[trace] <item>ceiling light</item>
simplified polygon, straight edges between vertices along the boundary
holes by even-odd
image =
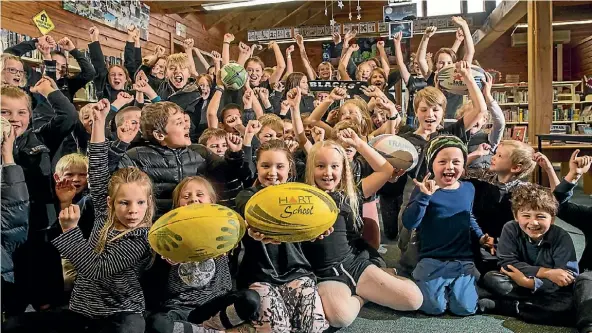
[[[576,21],[570,21],[554,22],[553,21],[552,26],[556,26],[573,25],[592,24],[592,20],[578,20]],[[527,24],[523,23],[516,25],[516,28],[527,28],[528,26]]]
[[[316,38],[311,38],[309,39],[305,38],[304,40],[305,42],[324,41],[332,40],[332,37],[318,37]],[[292,38],[288,39],[280,40],[276,41],[277,44],[292,43],[296,42],[295,41],[295,39]]]
[[[217,3],[203,4],[202,6],[205,10],[209,11],[222,10],[236,8],[261,5],[270,4],[274,4],[295,1],[293,0],[248,0],[246,1],[231,2],[221,3]]]

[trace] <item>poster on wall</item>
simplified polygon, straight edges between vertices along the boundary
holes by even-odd
[[[63,0],[63,9],[97,22],[101,23],[121,31],[127,32],[128,25],[135,25],[140,31],[140,37],[144,40],[148,40],[148,32],[150,16],[150,7],[136,0]]]

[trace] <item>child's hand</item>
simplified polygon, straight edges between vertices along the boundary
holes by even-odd
[[[224,36],[224,43],[230,43],[234,41],[235,39],[234,35],[229,33],[226,33]]]
[[[249,120],[245,130],[245,137],[248,136],[252,137],[258,134],[262,127],[261,123],[257,120]]]
[[[65,38],[60,39],[57,43],[61,48],[69,52],[70,52],[76,48],[74,44],[68,37],[63,37]]]
[[[253,90],[249,89],[245,91],[243,95],[243,103],[244,109],[251,109],[252,107],[254,94]]]
[[[348,49],[348,51],[355,52],[359,51],[360,48],[358,44],[352,44]]]
[[[110,110],[110,104],[108,100],[109,99],[103,98],[98,102],[94,104],[92,108],[93,112],[93,118],[95,122],[97,122],[104,123],[108,114]]]
[[[135,97],[126,92],[121,91],[117,96],[116,101],[120,102],[122,106],[123,105],[126,105],[134,101]]]
[[[220,53],[216,51],[211,51],[210,53],[214,62],[219,63],[222,61],[222,58]]]
[[[467,25],[467,22],[460,16],[453,16],[452,19],[453,23],[458,26],[460,27],[464,27],[462,26]]]
[[[344,46],[348,46],[350,41],[355,38],[357,34],[357,30],[350,30],[345,34],[344,41]]]
[[[490,102],[494,100],[492,96],[491,91],[493,83],[493,78],[490,73],[485,72],[485,80],[483,80],[483,86],[482,91],[485,98],[487,102]]]
[[[479,145],[476,151],[476,154],[479,156],[484,156],[489,155],[491,151],[491,147],[490,145],[486,143],[483,143]]]
[[[226,141],[229,149],[233,152],[237,152],[242,150],[243,142],[242,138],[240,136],[230,133],[226,133]]]
[[[80,207],[74,204],[62,210],[59,214],[59,222],[63,232],[66,232],[72,229],[77,227],[80,217]]]
[[[248,228],[247,231],[249,236],[255,240],[258,241],[262,242],[264,244],[272,244],[277,245],[281,244],[281,242],[267,238],[266,238],[264,234],[255,231],[251,228]]]
[[[383,91],[382,91],[377,87],[373,85],[369,85],[371,86],[361,86],[360,90],[367,96],[370,97],[386,97]]]
[[[301,96],[301,91],[299,87],[295,87],[290,90],[286,95],[286,99],[290,105],[290,107],[295,108],[300,106]]]
[[[76,188],[73,184],[71,180],[68,179],[56,180],[55,191],[56,197],[59,199],[60,203],[72,204],[72,202],[76,194]]]
[[[139,31],[136,26],[132,24],[127,27],[128,41],[129,42],[135,42],[136,39],[139,35]]]
[[[37,93],[42,95],[47,98],[48,95],[53,92],[57,90],[57,86],[55,82],[51,78],[47,76],[43,76],[36,84],[35,86],[30,88],[31,93]]]
[[[166,51],[164,50],[166,49],[162,46],[158,45],[155,50],[155,55],[158,57],[160,57],[164,55]]]
[[[14,127],[10,125],[9,121],[4,118],[3,117],[1,121],[3,126],[2,133],[3,136],[1,150],[2,158],[2,162],[5,164],[7,159],[13,159],[13,154],[14,144],[16,136]],[[11,163],[13,162],[15,161],[11,161]]]
[[[338,108],[331,110],[328,114],[326,119],[327,123],[333,125],[337,123],[339,119],[338,120],[339,110]]]
[[[361,140],[357,134],[350,128],[346,128],[341,130],[337,133],[337,138],[341,141],[348,145],[355,147],[357,147],[361,144]]]
[[[275,83],[273,89],[275,90],[273,91],[281,92],[279,93],[283,92],[285,86],[283,85],[285,84],[280,81],[279,81]]]
[[[394,40],[395,44],[401,45],[400,44],[402,40],[402,31],[397,32],[394,36]]]
[[[343,88],[341,88],[337,87],[332,90],[328,98],[329,98],[329,101],[333,101],[333,102],[342,100],[346,98],[347,96],[347,91]]]
[[[540,276],[547,279],[551,281],[561,287],[567,286],[575,282],[575,278],[572,273],[563,269],[548,269]]]
[[[491,237],[487,234],[484,234],[480,239],[480,245],[489,250],[491,254],[491,255],[495,255],[496,250],[494,245],[495,241],[493,237]]]
[[[334,227],[330,227],[329,229],[320,235],[315,239],[311,240],[311,242],[314,242],[316,240],[321,240],[333,233],[334,229]]]
[[[57,44],[54,39],[50,35],[46,35],[38,38],[38,43],[49,46],[49,48],[54,48],[58,45]]]
[[[183,41],[183,46],[186,51],[188,50],[192,50],[194,46],[194,39],[192,38],[188,38]]]
[[[440,187],[436,184],[435,180],[430,180],[431,173],[428,173],[424,178],[422,182],[417,181],[417,179],[413,179],[415,185],[419,188],[421,192],[427,195],[433,195]]]
[[[250,54],[250,50],[251,51],[249,46],[241,41],[240,43],[239,41],[239,51],[243,54]]]
[[[268,100],[269,98],[269,90],[266,88],[262,87],[258,87],[254,89],[254,91],[258,96],[260,100]]]
[[[121,126],[117,127],[117,136],[121,142],[131,143],[136,136],[140,129],[138,124],[133,124],[130,120],[126,120]]]
[[[42,57],[43,60],[47,60],[51,61],[51,47],[46,43],[37,43],[36,45],[36,49],[41,53]]]
[[[154,99],[157,95],[153,88],[152,88],[146,80],[137,80],[132,86],[132,88],[138,92],[144,93],[150,100]]]
[[[314,141],[315,143],[318,142],[324,141],[325,134],[325,130],[322,127],[314,126],[312,129],[311,133]]]
[[[299,47],[302,48],[304,46],[304,42],[303,37],[301,34],[296,34],[295,37],[296,42]]]
[[[406,170],[402,169],[393,168],[393,172],[390,179],[389,178],[389,182],[394,183],[398,181],[398,179],[406,173]]]
[[[286,50],[286,56],[290,56],[291,54],[295,49],[294,45],[290,45]]]
[[[335,45],[339,44],[341,41],[341,35],[338,33],[337,32],[333,32],[332,35],[332,39]]]
[[[99,41],[100,32],[98,28],[95,26],[91,26],[93,27],[89,28],[89,33],[91,41],[91,42],[95,42]]]
[[[528,283],[530,279],[525,276],[522,272],[513,266],[511,265],[507,265],[508,270],[505,270],[502,266],[500,270],[502,274],[504,274],[511,278],[515,283],[522,287],[528,288]]]
[[[378,49],[384,49],[385,43],[384,41],[378,41],[376,45]]]
[[[456,32],[456,40],[461,42],[464,41],[464,33],[462,29],[462,28],[459,27]]]
[[[285,140],[284,142],[290,152],[293,153],[299,148],[299,145],[297,141],[293,140]]]
[[[434,35],[437,30],[437,27],[433,26],[430,26],[426,28],[424,35],[425,38],[430,38]]]
[[[277,47],[279,47],[277,43],[278,42],[272,41],[270,41],[268,45],[268,49],[273,49]]]
[[[550,171],[554,172],[552,163],[549,160],[545,155],[539,152],[536,152],[533,156],[533,160],[542,168],[546,171]]]
[[[466,61],[462,60],[463,61],[459,61],[455,64],[456,70],[459,73],[463,76],[463,80],[466,79],[472,78],[471,74],[471,70],[470,66]]]
[[[578,178],[589,171],[592,163],[592,156],[584,156],[578,157],[580,150],[576,149],[572,154],[569,163],[569,170],[570,168],[569,174]]]

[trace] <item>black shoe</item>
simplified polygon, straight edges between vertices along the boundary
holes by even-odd
[[[488,313],[501,315],[508,316],[516,316],[518,312],[518,301],[514,300],[496,300],[488,298],[483,298],[478,300],[478,308],[479,312],[484,313]]]

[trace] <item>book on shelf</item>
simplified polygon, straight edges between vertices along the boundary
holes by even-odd
[[[522,108],[518,108],[516,109],[511,109],[503,110],[505,122],[528,122],[528,109]]]

